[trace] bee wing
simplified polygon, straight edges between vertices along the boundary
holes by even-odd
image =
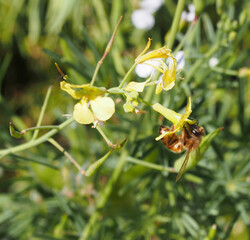
[[[187,165],[189,159],[189,155],[191,151],[192,150],[188,150],[184,161],[180,169],[176,178],[176,182],[180,179],[184,172]]]

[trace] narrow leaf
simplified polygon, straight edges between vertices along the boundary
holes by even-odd
[[[111,150],[107,153],[101,158],[91,165],[89,167],[86,171],[85,176],[89,177],[91,176],[98,170],[108,157],[112,151],[113,150]]]
[[[10,135],[13,137],[18,138],[22,138],[23,136],[24,135],[20,132],[16,131],[12,124],[12,122],[10,122],[9,125]]]

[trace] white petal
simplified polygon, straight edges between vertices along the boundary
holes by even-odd
[[[213,57],[209,59],[209,66],[212,67],[216,66],[219,62],[219,60],[217,58]]]
[[[187,16],[187,12],[185,11],[183,11],[181,15],[181,19],[184,20],[186,20]]]
[[[109,119],[114,114],[115,110],[115,105],[113,100],[109,97],[99,97],[92,101],[91,102],[91,107],[95,116],[98,120],[105,121]]]
[[[186,17],[186,20],[190,22],[193,22],[195,18],[195,8],[193,4],[190,4],[188,7],[189,11]]]
[[[141,8],[142,8],[151,12],[152,13],[156,12],[162,5],[164,1],[165,0],[142,0],[140,4]]]
[[[185,65],[185,60],[184,51],[178,51],[175,56],[175,58],[177,61],[177,69],[183,69]]]
[[[154,68],[146,64],[140,64],[136,66],[135,71],[138,76],[142,78],[148,78],[151,74],[154,69]]]
[[[153,27],[155,23],[155,19],[154,18],[149,11],[142,9],[138,9],[140,10],[136,10],[132,13],[131,18],[133,24],[136,28],[140,29],[149,30]]]
[[[193,4],[189,4],[188,7],[190,13],[195,13],[195,6]]]

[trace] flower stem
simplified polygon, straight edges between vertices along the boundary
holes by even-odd
[[[140,165],[153,169],[161,171],[166,171],[172,173],[176,172],[174,168],[161,166],[161,165],[156,164],[144,161],[128,156],[126,159],[126,161],[136,164]]]
[[[46,108],[47,107],[49,98],[51,94],[52,86],[54,85],[49,86],[49,87],[47,91],[43,105],[39,116],[38,121],[36,126],[39,127],[40,127],[43,119]],[[39,133],[39,129],[36,129],[32,137],[31,141],[35,140],[37,137]]]
[[[137,63],[134,63],[127,73],[124,78],[120,84],[118,88],[121,89],[127,81],[128,81],[131,74],[135,67],[136,67]]]
[[[101,135],[104,139],[108,145],[108,146],[113,147],[114,147],[114,145],[108,138],[105,134],[100,127],[100,126],[97,125],[96,128]]]
[[[96,79],[97,74],[106,57],[111,50],[114,40],[115,36],[122,19],[122,16],[121,16],[117,25],[114,31],[108,44],[102,57],[98,62],[94,73],[92,79],[90,83],[90,86],[94,86],[93,85]]]
[[[54,146],[61,152],[72,162],[82,175],[86,174],[85,173],[85,172],[76,161],[61,145],[52,138],[49,138],[48,141],[49,142]]]
[[[176,11],[174,15],[174,19],[172,24],[169,37],[166,45],[167,45],[168,48],[172,49],[177,32],[179,28],[180,18],[181,20],[181,14],[184,8],[185,2],[185,0],[179,0],[177,6]]]
[[[59,129],[59,126],[57,125],[49,125],[45,126],[40,126],[28,128],[21,131],[22,134],[24,134],[29,131],[36,131],[50,129]],[[31,141],[33,141],[32,139]]]
[[[55,128],[50,131],[42,136],[38,138],[33,141],[28,142],[18,146],[13,147],[6,149],[0,150],[0,159],[9,154],[18,152],[23,151],[30,148],[38,145],[44,142],[48,141],[49,137],[50,138],[61,130],[65,127],[72,123],[74,120],[73,116],[61,124],[55,130]]]

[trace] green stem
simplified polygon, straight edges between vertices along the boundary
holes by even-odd
[[[185,3],[185,0],[179,0],[177,6],[176,11],[175,13],[173,22],[171,28],[169,37],[166,45],[167,45],[168,48],[172,49],[177,32],[179,28],[180,18],[181,20],[181,15],[183,11]]]
[[[127,81],[128,81],[131,74],[135,68],[137,64],[138,63],[134,63],[127,73],[124,78],[120,84],[118,88],[121,89]]]
[[[59,129],[59,126],[57,125],[49,125],[45,126],[40,126],[28,128],[21,131],[22,134],[24,134],[29,131],[34,131],[34,130],[36,131],[50,129]]]
[[[92,79],[90,83],[90,86],[94,86],[93,85],[96,79],[97,74],[100,68],[108,54],[111,50],[114,40],[116,33],[121,22],[123,17],[121,16],[117,25],[116,26],[116,27],[111,37],[109,42],[106,47],[105,51],[102,57],[98,62],[94,73]]]
[[[48,141],[49,142],[61,152],[72,162],[82,175],[86,174],[85,173],[85,172],[76,161],[61,145],[52,138],[49,138]]]
[[[70,124],[75,120],[73,119],[75,118],[71,117],[61,124],[59,125],[57,129],[53,129],[47,133],[42,136],[38,138],[33,141],[28,142],[21,145],[6,149],[2,150],[0,150],[0,159],[9,154],[18,152],[23,151],[30,148],[38,145],[44,142],[48,141],[49,137],[50,138],[57,133],[62,129]]]
[[[49,98],[51,94],[52,86],[51,84],[48,89],[46,95],[41,111],[39,116],[38,121],[36,126],[39,127],[40,127],[43,119],[46,108],[47,107]],[[39,133],[39,129],[36,129],[32,137],[31,141],[34,141],[37,137]]]
[[[138,100],[149,106],[152,106],[153,104],[139,97],[138,96]]]
[[[172,173],[176,172],[174,168],[166,167],[156,164],[144,161],[128,156],[126,160],[126,161],[136,164],[140,165],[153,169],[161,171],[166,171]]]
[[[96,128],[101,135],[104,139],[108,145],[108,146],[113,147],[114,145],[108,138],[105,134],[100,127],[100,126],[97,125]]]
[[[127,152],[124,148],[115,169],[106,186],[103,192],[97,200],[97,204],[96,206],[97,210],[92,214],[88,223],[84,229],[80,238],[80,240],[88,240],[92,232],[92,229],[95,224],[98,220],[100,216],[100,214],[99,210],[104,207],[113,189],[114,184],[116,183],[119,177],[120,176],[125,163],[126,163],[127,153]]]
[[[97,64],[96,68],[91,81],[90,84],[90,86],[94,86],[93,85],[96,79],[97,74],[102,64],[103,63],[99,61]]]

